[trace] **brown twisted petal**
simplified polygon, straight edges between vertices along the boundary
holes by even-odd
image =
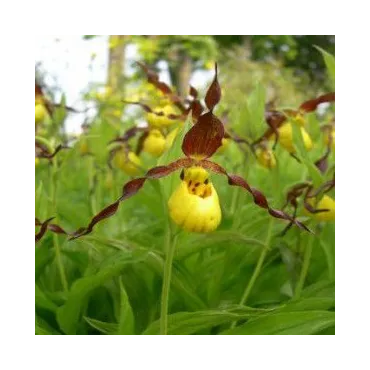
[[[147,131],[147,128],[134,126],[125,131],[125,132],[122,136],[112,140],[107,144],[110,144],[120,142],[125,142],[127,141],[136,135],[138,132]]]
[[[44,235],[47,230],[51,231],[55,233],[60,234],[71,235],[63,229],[63,228],[56,224],[50,224],[50,221],[55,217],[53,217],[43,222],[45,223],[40,222],[38,218],[35,218],[35,226],[41,226],[41,228],[39,232],[36,236],[36,242],[40,240]]]
[[[146,75],[149,83],[153,85],[165,94],[172,94],[172,90],[171,89],[168,85],[163,82],[159,81],[159,77],[157,73],[147,67],[147,66],[140,62],[135,62],[139,65]]]
[[[161,166],[155,167],[151,169],[146,173],[145,177],[138,178],[130,181],[126,183],[123,187],[121,196],[118,200],[111,204],[106,207],[96,215],[91,220],[87,227],[79,229],[73,233],[69,234],[71,236],[70,240],[76,239],[80,237],[88,234],[92,232],[95,225],[103,220],[108,218],[112,216],[117,212],[120,202],[121,202],[133,196],[142,188],[144,184],[147,179],[157,179],[168,175],[176,170],[186,167],[189,167],[194,164],[194,161],[189,158],[182,158],[165,166]]]
[[[302,223],[289,215],[283,211],[271,208],[268,203],[266,198],[262,192],[252,187],[241,177],[237,175],[229,174],[226,171],[223,167],[217,164],[207,160],[203,160],[197,164],[201,166],[206,169],[209,169],[214,172],[220,174],[227,176],[229,185],[234,186],[238,186],[243,188],[249,192],[252,196],[255,204],[262,208],[267,209],[270,215],[276,218],[286,220],[291,222],[300,228],[309,232],[313,232]]]
[[[180,114],[178,115],[172,114],[166,115],[162,112],[164,111],[155,111],[147,105],[140,102],[135,102],[123,101],[124,103],[129,104],[138,105],[144,109],[147,113],[151,113],[156,115],[159,116],[165,116],[170,119],[175,120],[185,118],[184,114]],[[184,107],[181,106],[181,109],[186,111]],[[179,105],[177,104],[176,104],[177,106]]]
[[[276,145],[279,135],[279,133],[277,129],[287,120],[287,115],[282,112],[274,110],[270,110],[272,111],[265,111],[265,120],[267,124],[269,127],[260,138],[255,141],[252,145],[256,145],[267,139],[272,135],[275,134],[275,138],[276,137],[274,146]]]
[[[41,227],[39,231],[35,236],[35,242],[38,242],[42,238],[46,231],[48,227],[48,225],[54,217],[48,219],[42,223],[36,218],[35,220],[35,224],[36,226],[40,226],[41,224]]]
[[[38,158],[43,158],[52,159],[60,150],[65,149],[69,149],[69,147],[61,144],[58,145],[54,151],[55,152],[50,153],[49,149],[44,145],[39,143],[40,142],[35,142],[36,151],[36,155],[34,155]]]
[[[139,105],[142,109],[148,113],[154,113],[152,109],[147,105],[140,102],[133,102],[127,101],[123,101],[123,103],[135,105]]]
[[[182,158],[173,162],[168,165],[155,167],[149,170],[146,174],[146,178],[151,179],[156,179],[167,176],[178,169],[191,167],[195,162],[193,159],[189,158]]]
[[[334,102],[335,100],[335,92],[331,92],[320,96],[314,99],[306,101],[300,105],[299,110],[306,112],[311,112],[315,110],[319,104],[326,102]]]
[[[222,139],[224,136],[224,128],[222,122],[210,111],[199,117],[198,121],[194,125],[186,134],[183,141],[182,148],[185,155],[189,157],[193,157],[199,159],[205,159],[212,156],[222,144]]]

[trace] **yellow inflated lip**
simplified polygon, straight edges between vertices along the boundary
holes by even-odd
[[[190,194],[186,183],[182,181],[169,200],[168,204],[171,218],[175,223],[186,231],[204,233],[213,231],[217,228],[221,221],[221,210],[217,193],[212,184],[211,187],[212,193],[210,196],[203,198],[197,195]]]

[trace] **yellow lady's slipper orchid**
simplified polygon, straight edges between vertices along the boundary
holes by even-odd
[[[271,169],[272,168],[276,167],[276,160],[275,156],[273,152],[270,148],[258,147],[255,152],[258,161],[263,167]]]
[[[40,159],[36,157],[35,160],[35,166],[38,166],[40,163]]]
[[[309,199],[308,202],[311,206],[313,206],[318,210],[322,209],[326,209],[329,211],[315,213],[311,213],[306,210],[303,210],[305,214],[309,215],[319,221],[331,221],[335,220],[335,200],[329,196],[328,195],[324,195],[319,202],[316,203],[316,199]]]
[[[296,116],[292,118],[292,122],[296,124],[297,124],[302,127],[304,126],[306,122],[302,114],[297,114]]]
[[[230,144],[230,139],[228,138],[222,138],[222,144],[218,149],[216,153],[217,154],[222,154],[226,151]]]
[[[143,150],[148,153],[153,155],[154,156],[159,157],[164,152],[165,148],[166,140],[160,131],[156,129],[151,129],[153,130],[150,130],[148,135],[145,139],[143,145]]]
[[[36,124],[40,123],[44,121],[48,114],[48,113],[43,103],[36,103],[35,106],[35,122]]]
[[[157,113],[161,112],[165,115],[158,115],[154,113],[148,112],[147,115],[147,120],[149,125],[155,127],[160,127],[174,125],[172,124],[178,123],[178,121],[167,117],[172,114],[177,116],[178,112],[174,106],[170,105],[165,105],[165,106],[157,108],[153,111]]]
[[[315,218],[320,221],[328,221],[335,220],[335,200],[329,196],[328,195],[324,195],[322,199],[317,203],[316,208],[319,209],[327,209],[330,211],[315,213]]]
[[[207,233],[215,230],[221,222],[221,212],[218,195],[215,189],[210,181],[208,172],[201,167],[192,167],[184,170],[181,183],[169,199],[168,204],[171,218],[175,223],[186,231]]]
[[[294,153],[295,151],[293,140],[293,133],[292,124],[290,123],[286,123],[279,127],[278,130],[279,134],[279,138],[278,139],[280,144],[290,153]],[[300,128],[305,147],[307,150],[311,150],[313,145],[311,138],[307,132],[303,127]],[[270,136],[270,140],[275,140],[275,134],[274,134]]]
[[[140,159],[135,153],[130,151],[131,152],[126,153],[124,148],[116,152],[114,156],[113,161],[114,165],[122,170],[122,171],[131,176],[135,176],[139,174],[140,174],[141,170],[142,163]]]

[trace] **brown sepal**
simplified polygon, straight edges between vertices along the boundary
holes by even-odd
[[[217,76],[218,72],[217,67],[217,63],[215,63],[215,75],[214,79],[207,92],[205,98],[205,102],[207,107],[211,112],[214,108],[219,102],[221,98],[221,90],[220,85],[219,85]]]
[[[193,157],[199,159],[205,159],[212,156],[222,144],[222,139],[224,136],[224,128],[222,122],[210,111],[199,117],[198,121],[194,125],[187,133],[184,138],[182,146],[182,149],[185,155],[189,157]]]

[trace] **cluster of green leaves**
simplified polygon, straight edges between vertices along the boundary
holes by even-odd
[[[248,193],[229,187],[224,177],[213,175],[212,180],[219,195],[224,218],[217,231],[207,235],[195,234],[177,230],[178,234],[171,283],[168,328],[168,334],[334,334],[335,281],[334,224],[328,223],[319,226],[316,237],[293,227],[283,238],[279,234],[286,224],[270,217],[263,209],[254,206]],[[165,257],[164,242],[167,225],[169,221],[166,202],[171,191],[180,181],[178,172],[165,179],[148,181],[137,195],[122,203],[116,215],[97,225],[92,234],[70,242],[66,236],[48,233],[35,247],[35,274],[36,334],[45,335],[101,334],[108,335],[159,334],[160,301]],[[129,177],[115,170],[113,185],[106,186],[106,144],[116,134],[99,116],[93,125],[90,144],[95,157],[79,155],[78,146],[58,154],[59,164],[55,182],[51,183],[50,166],[45,159],[36,169],[36,216],[43,220],[56,215],[54,222],[71,231],[87,224],[96,209],[101,209],[118,197],[121,187]],[[308,130],[315,144],[314,150],[308,154],[302,151],[301,137],[296,135],[295,144],[303,163],[299,163],[277,147],[278,167],[271,172],[259,166],[253,157],[242,152],[234,142],[223,155],[216,155],[213,159],[229,171],[242,175],[255,187],[263,191],[275,207],[282,207],[286,190],[294,184],[315,175],[312,168],[315,159],[324,150],[317,116],[313,113],[308,116]],[[262,84],[256,84],[248,98],[238,100],[230,113],[230,127],[244,136],[259,134],[264,127],[263,116],[266,92]],[[308,273],[303,290],[299,297],[293,297],[302,266],[303,255],[308,243],[312,243],[313,251]],[[175,141],[172,150],[159,159],[158,164],[167,163],[181,154],[181,134]],[[265,257],[246,302],[240,304],[247,286],[254,274],[263,252]],[[62,262],[68,287],[64,290],[57,261]],[[148,168],[157,163],[155,159],[143,156]],[[96,186],[91,187],[91,177],[96,175]],[[96,157],[99,167],[92,166]],[[227,75],[227,69],[222,69],[222,75]],[[310,219],[301,217],[310,225]],[[51,193],[56,191],[55,201]]]

